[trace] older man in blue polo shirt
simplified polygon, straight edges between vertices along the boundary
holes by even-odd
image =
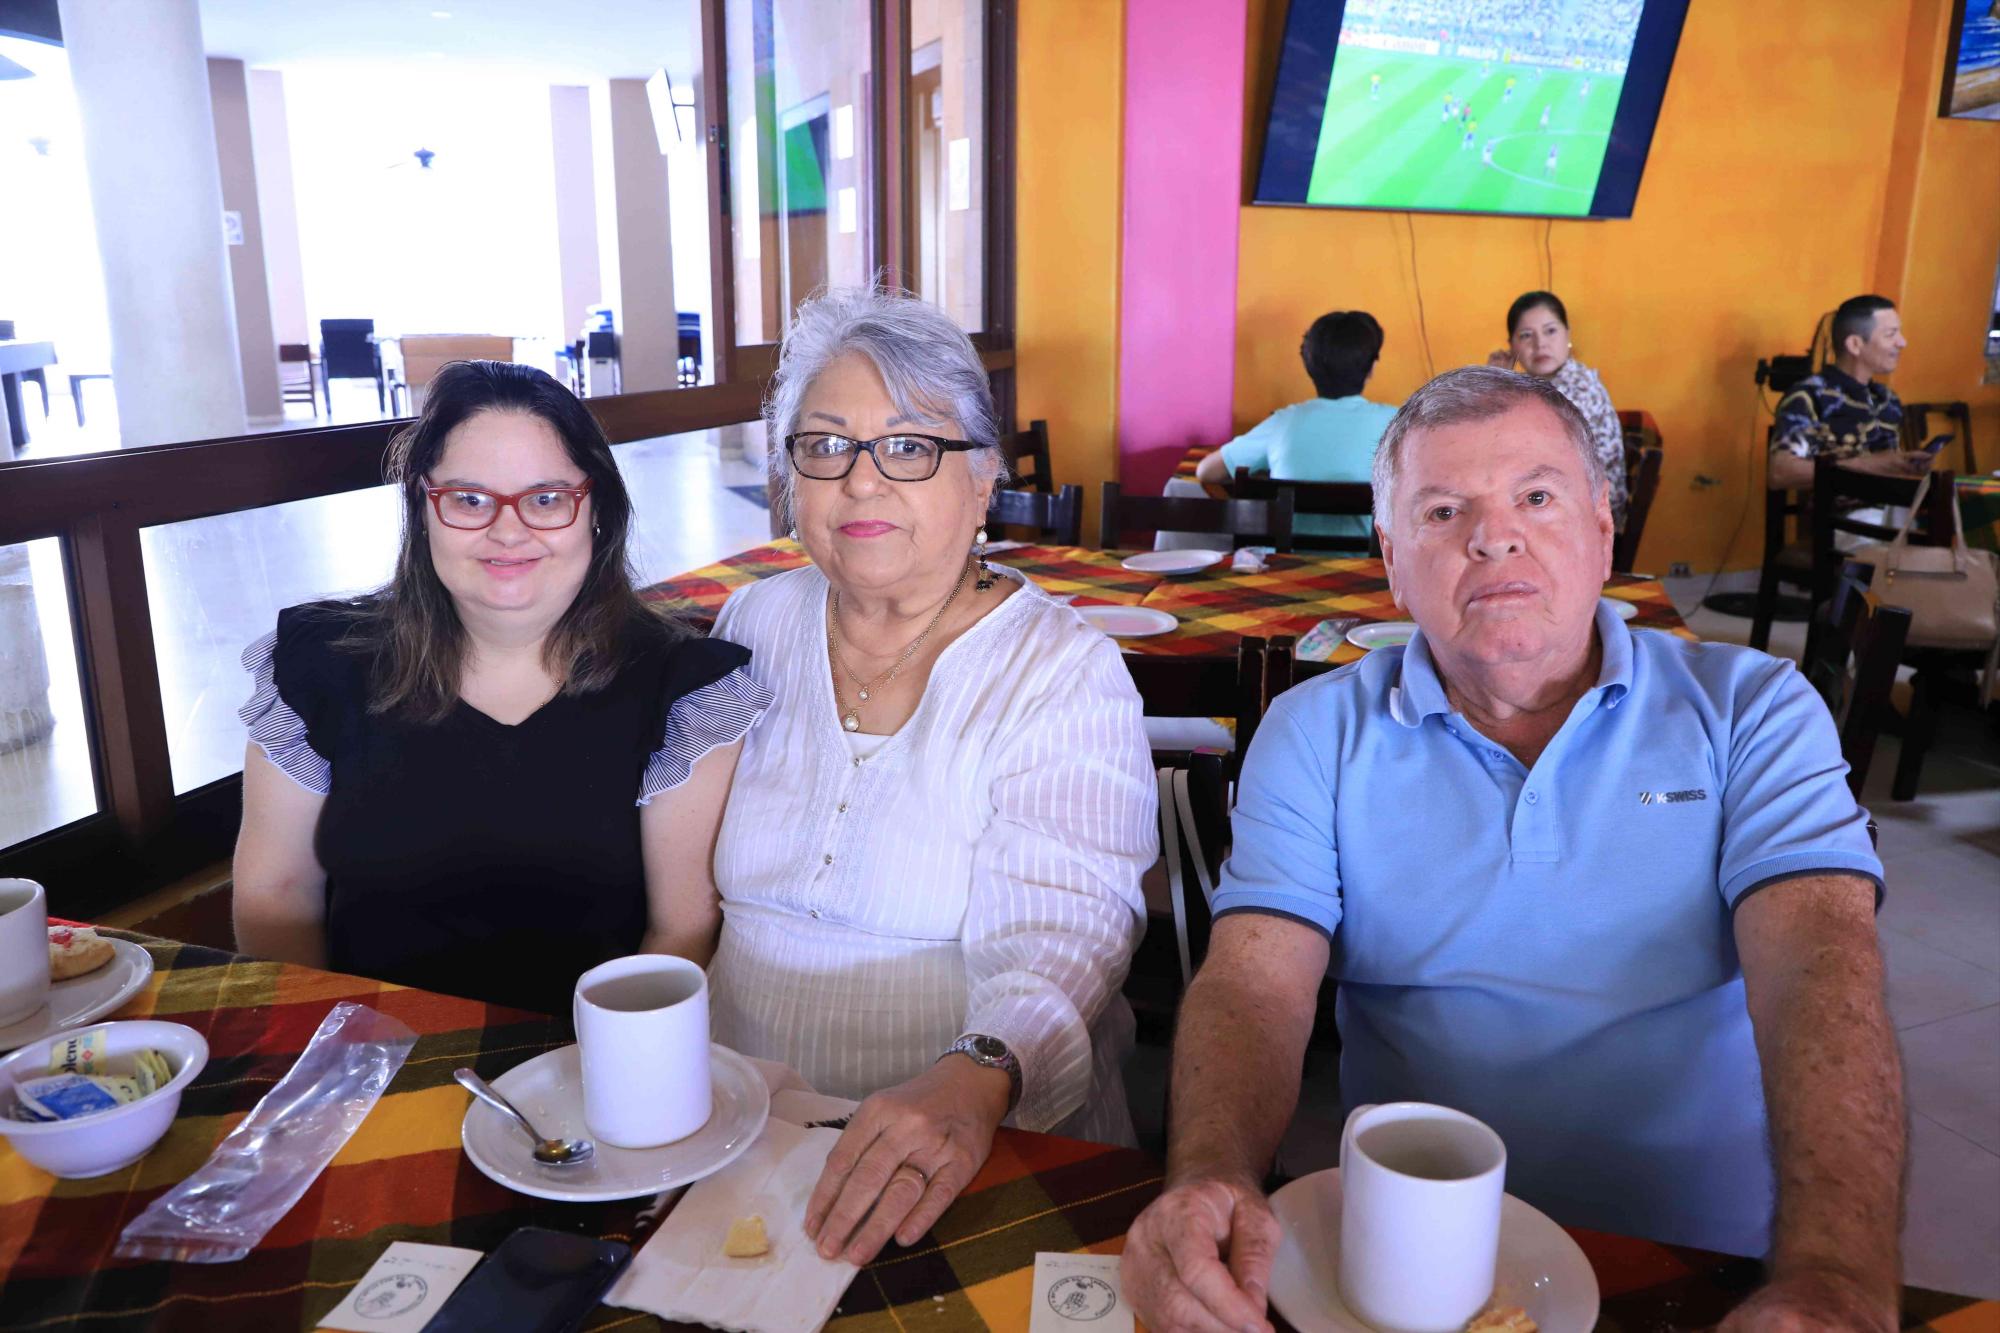
[[[1733,1328],[1895,1328],[1903,1125],[1898,1057],[1884,1005],[1873,917],[1882,879],[1824,707],[1789,664],[1749,650],[1629,630],[1600,598],[1614,537],[1604,478],[1583,419],[1559,393],[1532,377],[1481,366],[1441,375],[1407,401],[1383,437],[1375,467],[1376,512],[1393,591],[1421,633],[1278,699],[1245,760],[1209,958],[1187,994],[1175,1048],[1168,1187],[1132,1228],[1123,1259],[1127,1295],[1153,1330],[1261,1329],[1277,1227],[1259,1186],[1292,1113],[1321,977],[1338,979],[1344,1101],[1424,1100],[1458,1107],[1492,1124],[1508,1145],[1508,1189],[1565,1223],[1771,1257],[1770,1282],[1731,1317]]]

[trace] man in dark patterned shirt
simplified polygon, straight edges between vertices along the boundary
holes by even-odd
[[[1828,455],[1859,471],[1902,477],[1921,475],[1930,468],[1932,454],[1899,451],[1902,406],[1894,391],[1877,379],[1893,372],[1906,345],[1895,304],[1880,296],[1866,295],[1847,299],[1836,310],[1832,325],[1833,360],[1821,372],[1799,381],[1778,405],[1771,446],[1767,482],[1772,489],[1802,489],[1811,487],[1815,458]]]

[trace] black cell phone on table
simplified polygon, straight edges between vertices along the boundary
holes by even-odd
[[[425,1325],[425,1333],[568,1333],[580,1327],[632,1256],[630,1245],[535,1227],[524,1227],[512,1233],[488,1255]]]

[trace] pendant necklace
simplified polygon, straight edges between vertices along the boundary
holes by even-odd
[[[903,651],[891,667],[871,680],[863,682],[840,656],[836,640],[836,629],[839,618],[840,596],[838,589],[833,592],[831,610],[828,620],[828,651],[839,673],[844,673],[856,689],[857,701],[851,706],[841,704],[836,676],[836,704],[844,711],[840,722],[844,730],[851,733],[858,732],[860,727],[859,712],[861,704],[868,702],[873,691],[892,681],[934,631],[965,583],[969,565],[963,569],[951,592],[927,626]]]

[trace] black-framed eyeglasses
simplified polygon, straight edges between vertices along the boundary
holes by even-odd
[[[946,453],[971,451],[995,446],[974,442],[917,434],[892,434],[863,442],[828,432],[806,432],[789,435],[784,442],[795,472],[815,480],[839,480],[848,477],[862,451],[868,453],[884,479],[902,482],[922,482],[935,476]]]
[[[583,498],[591,491],[593,482],[587,479],[578,487],[544,488],[512,494],[502,494],[472,487],[423,487],[442,524],[460,530],[480,530],[492,526],[502,509],[512,506],[523,525],[537,531],[551,531],[569,527],[577,520]]]

